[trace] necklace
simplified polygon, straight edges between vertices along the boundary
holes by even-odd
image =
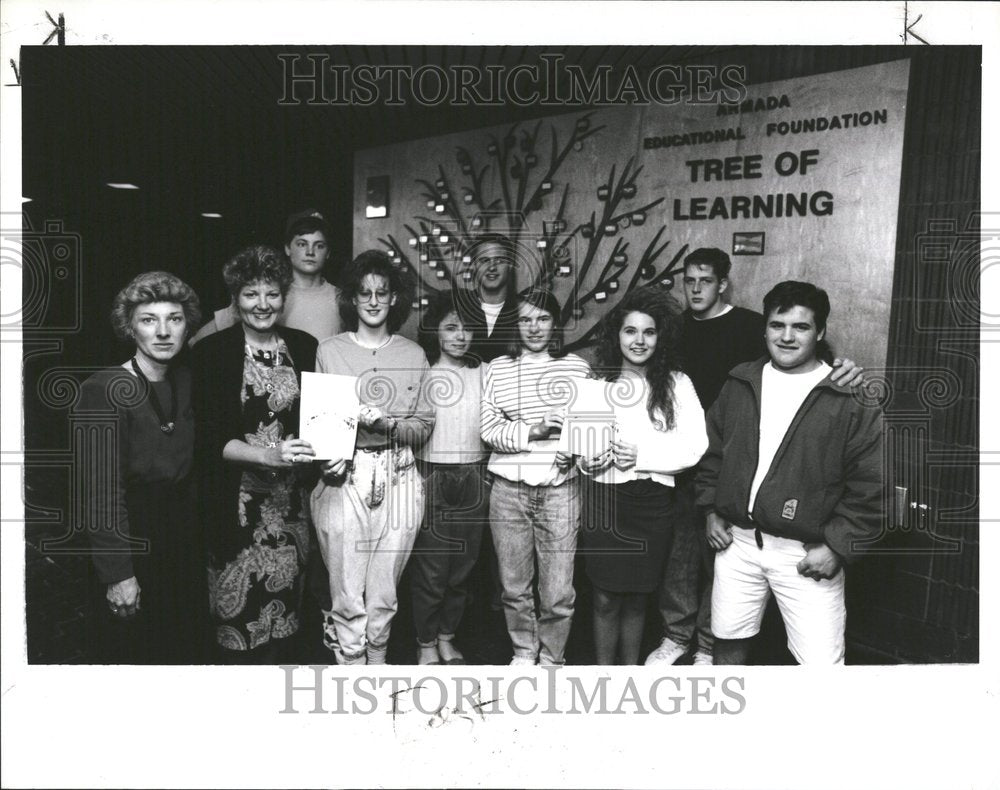
[[[392,341],[394,335],[390,334],[385,340],[376,346],[369,346],[361,343],[356,332],[352,332],[350,335],[353,341],[360,347],[367,350],[371,350],[373,354],[387,345]]]
[[[131,362],[131,366],[137,377],[144,383],[148,390],[150,403],[160,424],[160,428],[163,433],[168,435],[172,434],[175,428],[175,422],[177,410],[176,390],[172,385],[170,389],[171,395],[170,413],[168,418],[165,414],[155,389],[138,364],[137,360],[134,356]],[[168,382],[170,377],[168,368]]]

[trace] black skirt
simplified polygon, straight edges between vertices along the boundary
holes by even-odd
[[[146,541],[145,548],[135,547],[132,552],[133,569],[140,588],[140,609],[134,617],[124,620],[111,613],[106,598],[107,584],[100,583],[95,572],[91,574],[91,614],[88,638],[92,662],[108,664],[195,664],[208,662],[209,635],[208,600],[202,534],[196,514],[192,486],[187,481],[177,484],[146,484],[130,486],[125,495],[131,538]]]
[[[656,589],[660,583],[671,542],[674,500],[674,489],[646,478],[614,485],[608,485],[587,481],[583,487],[582,520],[579,536],[580,550],[584,555],[586,573],[596,587],[610,592],[633,593],[648,593]]]

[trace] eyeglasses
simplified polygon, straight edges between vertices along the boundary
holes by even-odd
[[[392,294],[389,290],[380,289],[373,291],[366,289],[361,289],[356,294],[354,298],[355,302],[362,304],[371,302],[374,296],[376,303],[383,304],[390,302]]]

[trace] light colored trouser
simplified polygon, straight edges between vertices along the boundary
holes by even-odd
[[[573,585],[574,562],[580,521],[578,480],[573,480],[558,486],[532,486],[495,477],[490,502],[490,524],[499,565],[505,616],[515,656],[536,659],[543,664],[562,664],[574,612],[575,592]],[[536,560],[538,571],[539,613],[536,618],[533,591]]]
[[[411,448],[402,447],[374,452],[356,451],[353,461],[353,468],[341,485],[329,485],[321,480],[312,493],[311,507],[321,553],[328,572],[332,607],[325,615],[324,642],[335,651],[338,663],[363,663],[366,652],[384,658],[392,621],[397,609],[397,586],[409,556],[423,515],[424,500],[422,480],[416,470]]]
[[[758,634],[769,594],[773,592],[785,623],[789,650],[800,664],[844,664],[846,611],[845,606],[845,575],[842,567],[831,579],[816,580],[798,573],[797,565],[807,554],[802,541],[761,533],[763,547],[756,545],[753,530],[733,526],[733,540],[729,547],[716,554],[711,619],[714,636],[721,639],[746,639]]]

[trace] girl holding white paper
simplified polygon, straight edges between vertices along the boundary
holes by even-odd
[[[535,288],[519,298],[519,343],[506,355],[494,359],[487,368],[482,405],[482,438],[493,450],[488,467],[493,476],[490,504],[490,526],[499,564],[504,612],[513,647],[512,665],[562,665],[575,605],[573,574],[579,524],[579,496],[572,456],[559,450],[559,437],[567,404],[573,399],[575,381],[590,376],[589,364],[577,355],[563,353],[559,305],[551,292]],[[536,616],[533,588],[536,575],[540,606]]]
[[[708,445],[704,414],[691,380],[682,372],[679,348],[679,308],[669,295],[657,289],[645,288],[628,294],[602,321],[598,371],[606,380],[607,401],[615,413],[617,433],[609,448],[597,456],[579,458],[578,467],[590,479],[584,486],[584,515],[580,538],[587,574],[593,585],[596,664],[638,664],[647,595],[658,586],[671,540],[674,474],[697,464]]]
[[[397,609],[397,587],[423,515],[423,485],[415,466],[413,448],[425,443],[434,425],[434,411],[427,399],[425,383],[429,367],[421,347],[396,333],[409,314],[413,293],[407,272],[392,265],[386,253],[373,250],[358,255],[345,276],[341,297],[341,318],[350,330],[321,342],[316,355],[316,372],[358,376],[358,397],[361,404],[354,457],[330,459],[322,465],[323,477],[312,493],[311,508],[321,552],[328,574],[329,600],[320,600],[324,613],[324,642],[341,664],[385,664],[391,623]]]

